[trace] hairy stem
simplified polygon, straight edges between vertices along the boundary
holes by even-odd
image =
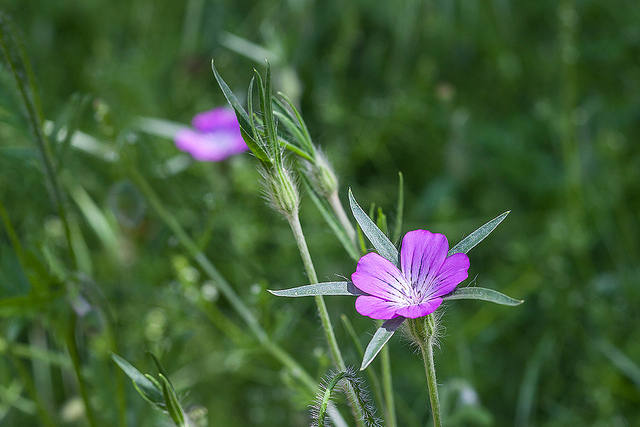
[[[346,365],[344,361],[334,333],[331,321],[323,296],[314,296],[324,332],[327,339],[334,364],[342,371],[346,370]],[[318,283],[317,276],[300,223],[298,214],[296,213],[287,218],[289,222],[297,244],[308,277],[311,284]],[[360,421],[358,415],[361,411],[354,390],[349,384],[347,390],[349,403],[357,423],[360,425]]]
[[[333,361],[340,370],[344,370],[346,366],[342,357],[333,329],[332,325],[323,296],[315,296],[315,300],[318,307],[319,314],[321,321],[329,346]],[[302,258],[304,266],[311,285],[318,283],[317,276],[300,223],[297,213],[291,217],[289,222]]]
[[[437,385],[433,352],[433,347],[435,342],[436,322],[433,314],[417,319],[409,319],[408,324],[410,336],[420,349],[426,374],[432,412],[434,427],[442,427],[442,420]]]
[[[382,379],[384,398],[385,419],[388,427],[397,427],[397,422],[395,410],[395,405],[392,380],[390,358],[388,346],[384,346],[381,352],[382,375]]]

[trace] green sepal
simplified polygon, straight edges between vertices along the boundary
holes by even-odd
[[[260,160],[268,164],[272,164],[272,160],[262,146],[256,142],[251,120],[248,114],[243,108],[236,97],[222,78],[215,67],[213,60],[212,63],[212,69],[215,77],[224,95],[228,102],[234,110],[239,123],[241,134],[245,142],[254,155]]]
[[[348,193],[351,209],[354,216],[360,227],[369,240],[380,255],[391,262],[399,268],[399,263],[398,250],[389,239],[376,225],[360,206],[355,199],[352,193],[351,189],[349,189]]]
[[[310,134],[306,125],[300,113],[291,100],[282,92],[278,92],[278,95],[285,101],[289,108],[287,108],[283,102],[276,98],[273,98],[283,111],[293,119],[295,118],[299,125],[292,124],[297,128],[300,133],[298,136],[299,140],[305,147],[311,157],[315,157],[316,153],[316,149],[312,142]]]
[[[159,373],[163,375],[167,378],[169,377],[164,367],[159,360],[154,354],[149,351],[144,352],[151,357],[155,364],[157,368]]]
[[[406,319],[405,317],[396,317],[396,318],[385,321],[382,325],[375,333],[365,350],[360,370],[366,369],[393,335],[397,329]]]
[[[293,297],[297,297],[318,296],[322,295],[331,296],[345,296],[343,295],[353,296],[368,295],[354,286],[352,282],[343,281],[341,282],[326,282],[301,286],[293,288],[281,290],[267,290],[272,294],[276,296]]]
[[[180,427],[184,427],[188,426],[187,419],[188,419],[179,401],[176,393],[170,381],[161,372],[159,376],[161,383],[166,408],[165,408],[176,425]]]
[[[266,76],[265,77],[264,84],[261,76],[258,71],[254,69],[254,78],[256,79],[260,104],[260,108],[262,111],[262,122],[267,140],[268,148],[275,157],[275,162],[277,163],[281,154],[278,145],[278,140],[275,119],[273,113],[273,109],[271,91],[271,75],[269,62],[267,62]]]
[[[458,288],[451,293],[443,297],[443,300],[471,299],[492,302],[503,305],[512,306],[516,306],[522,304],[525,300],[518,300],[510,297],[497,291],[490,289],[478,287],[465,287],[463,288]]]
[[[483,225],[462,240],[449,250],[447,256],[450,256],[456,253],[466,253],[479,243],[491,233],[506,217],[511,211],[507,211]]]

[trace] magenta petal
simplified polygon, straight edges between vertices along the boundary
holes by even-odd
[[[240,137],[239,125],[234,111],[228,108],[221,107],[215,109],[200,113],[194,116],[192,120],[192,126],[201,132],[209,132],[223,129],[229,131],[237,131],[237,133]]]
[[[449,248],[446,237],[442,234],[436,233],[432,233],[426,230],[415,230],[405,234],[402,244],[401,251],[401,268],[404,275],[413,285],[414,289],[420,289],[431,286],[436,275],[440,269],[446,257]]]
[[[470,266],[470,262],[468,256],[462,253],[456,253],[446,259],[437,275],[438,283],[438,288],[433,294],[433,296],[443,296],[453,292],[457,285],[463,281],[468,277],[468,270]]]
[[[356,270],[351,277],[352,281],[356,287],[366,293],[383,299],[398,302],[404,302],[410,286],[398,268],[390,262],[378,254],[373,252],[365,255],[358,261]]]
[[[197,161],[220,161],[232,155],[245,151],[247,147],[243,140],[227,132],[202,133],[189,129],[183,129],[175,135],[174,139],[177,149],[190,153]]]
[[[426,316],[434,312],[443,302],[442,298],[434,298],[427,301],[417,305],[413,305],[400,307],[396,309],[396,314],[404,317],[413,318],[417,318],[421,317]]]
[[[355,307],[359,314],[370,317],[374,319],[391,319],[397,317],[396,310],[399,306],[395,303],[378,298],[374,296],[359,296],[356,300]]]

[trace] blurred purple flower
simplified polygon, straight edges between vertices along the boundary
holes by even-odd
[[[217,108],[212,110],[197,114],[192,121],[193,129],[183,129],[177,132],[174,139],[177,148],[182,151],[187,152],[195,159],[199,161],[220,161],[249,149],[241,136],[239,125],[233,110],[226,108]]]
[[[442,303],[442,297],[452,292],[456,286],[468,277],[469,259],[466,254],[457,253],[447,257],[449,246],[444,234],[432,233],[426,230],[414,230],[406,234],[403,239],[400,256],[400,270],[388,260],[373,252],[361,257],[351,278],[354,285],[367,294],[358,297],[355,304],[356,310],[362,315],[377,319],[391,319],[399,316],[411,318],[423,317],[435,311]]]

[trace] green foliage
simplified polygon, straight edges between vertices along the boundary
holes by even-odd
[[[323,150],[341,181],[340,201],[349,203],[345,188],[386,211],[392,243],[408,230],[424,226],[457,239],[506,207],[512,210],[498,237],[485,240],[475,254],[470,271],[480,285],[524,298],[528,302],[516,309],[487,304],[454,302],[446,317],[447,336],[436,355],[446,425],[555,425],[638,424],[640,281],[640,199],[636,196],[640,168],[638,2],[571,1],[509,2],[350,2],[150,1],[77,2],[4,0],[1,30],[13,64],[31,63],[15,76],[3,52],[0,67],[0,203],[4,210],[0,230],[0,425],[87,425],[78,378],[82,378],[98,425],[156,426],[164,417],[133,392],[109,357],[113,351],[141,367],[145,349],[153,351],[170,367],[177,390],[191,390],[187,400],[208,409],[211,425],[306,425],[310,389],[259,344],[220,287],[192,257],[141,191],[132,171],[142,176],[197,247],[213,263],[272,339],[318,378],[330,363],[318,333],[314,301],[277,299],[265,291],[307,282],[289,228],[260,200],[255,158],[241,155],[219,164],[197,164],[176,150],[170,139],[139,130],[139,117],[162,118],[186,126],[195,113],[227,103],[210,69],[211,58],[241,106],[254,66],[262,71],[269,57],[274,91],[286,93],[292,103],[275,101],[278,138],[312,158],[307,139]],[[301,219],[320,279],[342,282],[354,269],[361,242],[346,235],[341,244],[303,193]],[[423,426],[430,417],[420,363],[405,346],[388,346],[393,374],[399,426]],[[377,329],[371,321],[355,315],[352,298],[327,297],[331,318],[347,314],[359,341],[366,344]],[[358,364],[361,358],[346,332],[336,330],[348,364]],[[398,170],[404,174],[404,211],[401,229],[396,228]],[[72,313],[78,316],[72,332],[77,342],[79,376],[68,352]],[[326,213],[336,229],[341,222],[327,204]],[[11,26],[22,33],[22,44],[6,32]]]
[[[114,361],[133,382],[135,388],[141,396],[155,408],[164,412],[170,417],[176,426],[183,427],[192,425],[182,406],[164,368],[158,359],[154,355],[150,353],[159,371],[159,381],[148,374],[143,374],[132,365],[124,359],[116,354],[111,354]]]
[[[328,375],[323,380],[321,387],[316,396],[316,402],[312,410],[312,426],[317,427],[323,427],[331,425],[330,420],[328,415],[333,395],[337,388],[339,391],[341,384],[344,392],[347,383],[355,392],[355,397],[358,401],[362,411],[359,415],[364,427],[376,427],[381,425],[380,420],[376,415],[376,410],[371,401],[361,378],[359,378],[354,369],[348,368],[346,370],[332,373]]]

